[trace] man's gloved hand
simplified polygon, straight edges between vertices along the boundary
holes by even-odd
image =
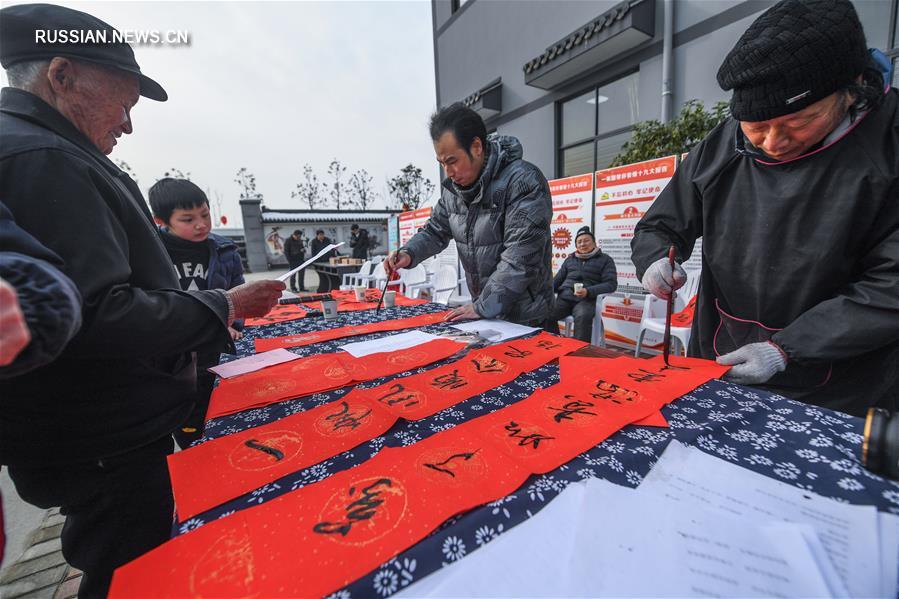
[[[786,354],[781,348],[771,341],[748,344],[732,352],[718,357],[716,363],[723,365],[732,365],[733,367],[724,375],[724,379],[735,383],[747,385],[766,383],[775,373],[785,370],[787,362]]]
[[[641,282],[645,290],[657,297],[667,300],[672,290],[678,289],[685,284],[687,277],[685,270],[680,265],[675,262],[675,266],[673,272],[667,257],[658,260],[651,264],[644,274],[643,278]]]
[[[261,317],[268,313],[277,303],[283,291],[286,287],[285,283],[277,280],[263,280],[243,284],[225,292],[229,302],[229,307],[233,307],[232,312],[229,316],[230,320],[252,317]]]
[[[397,270],[408,267],[411,263],[411,256],[407,253],[401,250],[397,250],[388,255],[384,262],[385,271],[388,276],[392,276]]]

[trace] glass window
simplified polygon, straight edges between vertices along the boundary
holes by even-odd
[[[561,177],[567,177],[576,175],[585,174],[592,172],[594,163],[593,154],[594,143],[591,141],[586,143],[568,148],[562,151],[562,170]]]
[[[636,123],[639,115],[638,100],[638,73],[633,73],[604,86],[598,88],[595,101],[597,106],[597,134],[620,129]]]
[[[596,111],[595,90],[591,91],[578,97],[563,103],[561,107],[562,137],[562,145],[568,145],[578,141],[595,137],[595,115]]]
[[[597,139],[596,146],[596,170],[600,170],[608,167],[620,151],[624,143],[628,141],[632,138],[632,131],[625,132]]]

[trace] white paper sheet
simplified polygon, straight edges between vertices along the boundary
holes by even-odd
[[[857,506],[841,503],[788,485],[672,441],[641,485],[641,489],[671,498],[685,505],[701,505],[708,509],[759,522],[775,520],[809,525],[815,530],[833,566],[843,584],[843,589],[834,589],[837,595],[847,593],[855,598],[879,596],[882,588],[881,574],[880,537],[877,530],[878,520],[874,506]]]
[[[497,343],[516,338],[540,330],[539,328],[525,326],[497,319],[483,319],[465,322],[455,325],[451,327],[466,332],[473,332],[493,343]]]
[[[263,368],[297,359],[302,357],[285,349],[277,349],[260,353],[231,361],[208,369],[223,378],[231,378],[243,374],[259,370]]]
[[[384,337],[369,341],[349,343],[339,347],[343,350],[357,358],[376,353],[387,352],[411,348],[434,340],[441,339],[442,337],[415,330],[407,332]]]
[[[570,576],[557,594],[568,596],[642,597],[687,597],[710,596],[733,597],[828,597],[829,590],[806,543],[801,526],[781,522],[760,524],[719,514],[696,505],[685,504],[661,498],[650,491],[633,490],[592,478],[588,483],[581,522],[577,529]]]
[[[304,268],[311,264],[321,256],[330,251],[344,245],[344,241],[336,244],[330,244],[324,248],[314,256],[297,267],[278,277],[278,281],[286,282],[290,277]]]
[[[574,547],[572,539],[580,519],[586,490],[585,483],[572,483],[537,514],[458,561],[433,573],[396,594],[397,597],[559,597],[559,580],[566,578]],[[481,531],[488,538],[492,531]]]
[[[895,598],[899,589],[899,516],[878,512],[879,523],[878,527],[880,535],[881,569],[881,597]]]

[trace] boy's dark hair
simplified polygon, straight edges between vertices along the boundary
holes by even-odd
[[[163,178],[156,182],[149,190],[149,202],[154,216],[166,223],[169,222],[175,209],[183,209],[188,210],[204,205],[209,205],[207,196],[197,185],[187,179]]]
[[[359,225],[358,224],[354,224],[351,226],[351,230],[357,230],[359,229]]]
[[[478,113],[458,102],[436,111],[431,117],[429,128],[432,141],[436,142],[446,131],[451,131],[462,148],[471,156],[470,149],[475,138],[479,138],[486,151],[487,147],[486,140],[487,133],[485,124]]]
[[[320,229],[316,231],[316,235],[317,235],[321,234],[324,235],[324,231]]]

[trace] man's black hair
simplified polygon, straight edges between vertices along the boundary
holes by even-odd
[[[324,231],[320,229],[316,231],[316,235],[317,235],[321,234],[324,235]]]
[[[354,224],[352,225],[351,226],[351,230],[357,230],[359,229],[359,225],[358,224]]]
[[[183,209],[188,210],[209,204],[206,194],[194,183],[186,179],[164,178],[155,183],[149,190],[149,200],[153,215],[168,225],[175,209]]]
[[[487,133],[485,124],[478,113],[458,102],[436,111],[431,117],[429,128],[432,141],[436,142],[446,131],[451,131],[461,147],[471,156],[470,149],[475,138],[479,138],[486,152],[487,148],[486,139]]]

